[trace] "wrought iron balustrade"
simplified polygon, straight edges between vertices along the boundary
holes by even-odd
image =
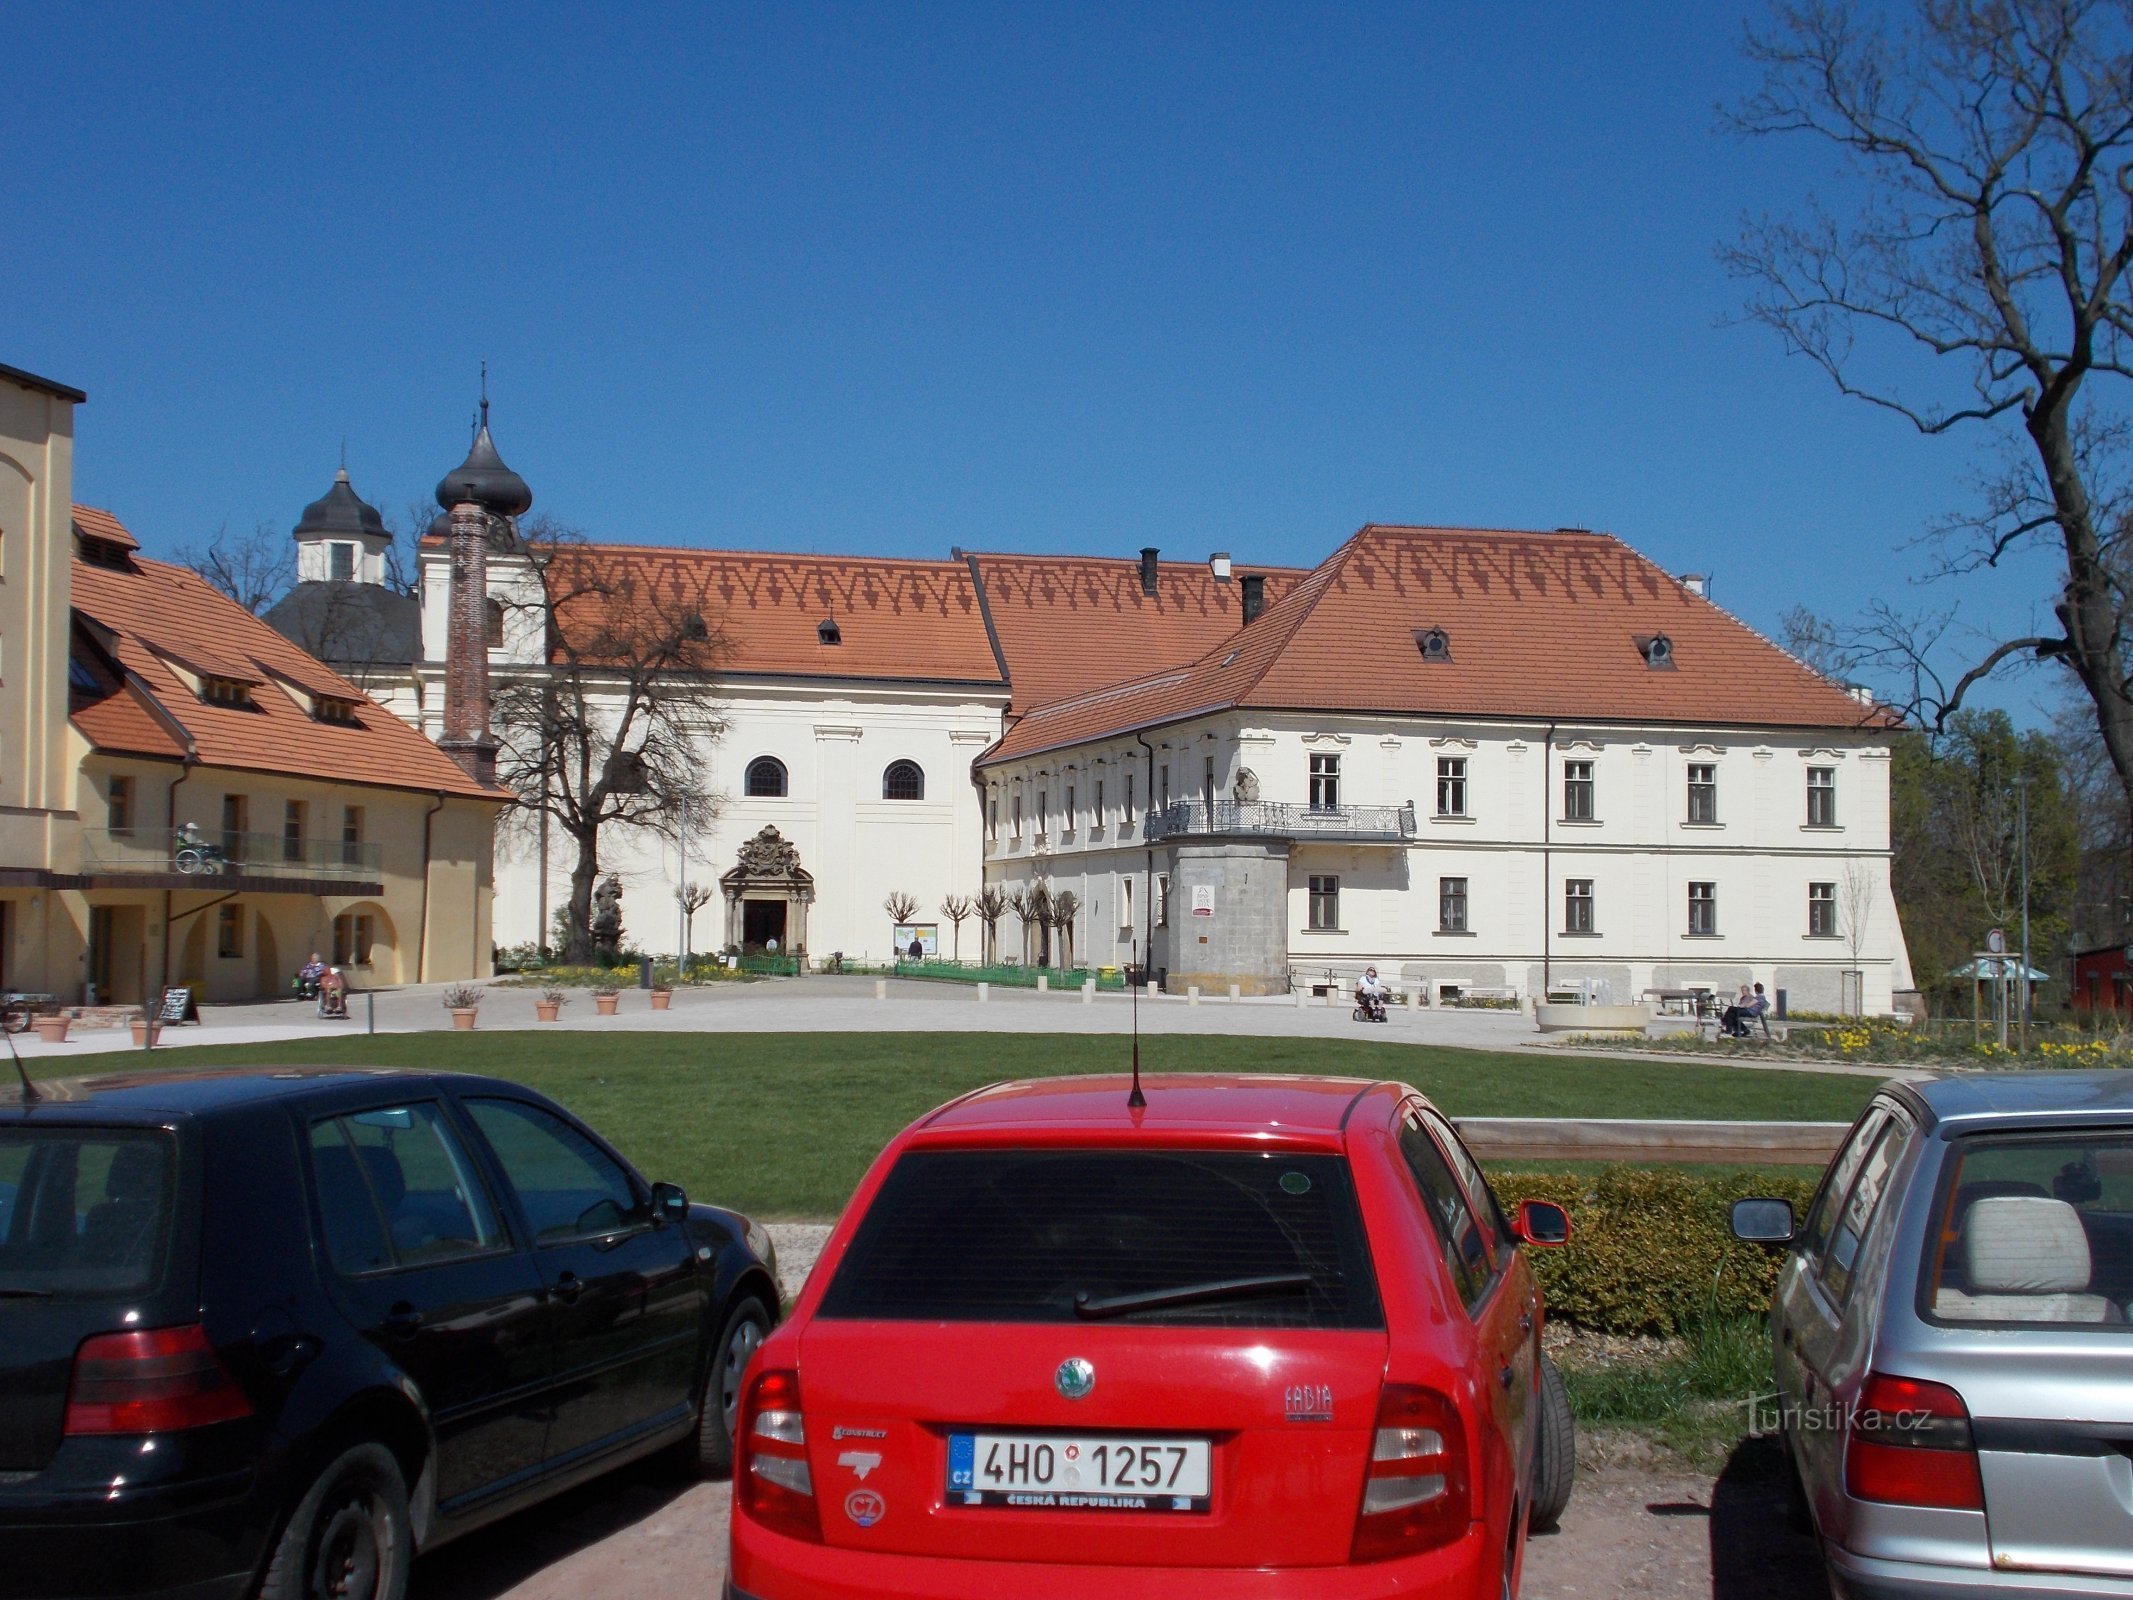
[[[1232,836],[1398,843],[1413,839],[1418,831],[1414,805],[1313,807],[1280,802],[1220,800],[1211,803],[1196,800],[1177,803],[1147,815],[1143,836],[1150,842],[1190,836]]]
[[[88,873],[159,874],[179,873],[199,877],[238,876],[359,881],[377,881],[382,870],[382,845],[279,833],[198,831],[189,835],[163,828],[113,829],[86,828],[82,832],[83,870]]]

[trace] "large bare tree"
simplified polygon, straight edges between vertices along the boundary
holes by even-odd
[[[2133,18],[2123,0],[1924,0],[1876,8],[1833,0],[1786,0],[1748,45],[1764,81],[1732,118],[1748,134],[1809,136],[1842,158],[1841,208],[1809,202],[1793,215],[1750,225],[1724,258],[1754,289],[1748,313],[1826,371],[1842,392],[1893,413],[1927,435],[1976,432],[1983,446],[1976,501],[1935,527],[1943,573],[1976,572],[2040,547],[2055,554],[2054,628],[1997,630],[1945,665],[1962,638],[1949,612],[1919,617],[1879,603],[1855,633],[1851,656],[1905,673],[1911,712],[1937,733],[1980,681],[2009,662],[2063,663],[2084,690],[2125,803],[2133,805],[2133,684],[2128,681],[2126,394],[2116,383],[2133,375],[2133,306],[2125,278],[2133,257]]]
[[[294,545],[287,530],[262,521],[248,534],[232,534],[226,523],[205,541],[179,546],[173,553],[178,564],[186,566],[218,590],[255,614],[264,611],[289,588],[295,577]]]
[[[686,563],[651,562],[594,549],[571,531],[534,523],[523,542],[533,581],[506,609],[506,636],[530,622],[546,637],[546,662],[526,669],[501,668],[493,698],[493,728],[500,742],[497,780],[518,798],[521,817],[545,816],[576,848],[567,901],[567,962],[582,963],[593,959],[592,914],[604,832],[617,826],[675,839],[684,825],[699,834],[715,813],[717,798],[706,781],[709,748],[725,730],[713,675],[729,651],[713,595]]]

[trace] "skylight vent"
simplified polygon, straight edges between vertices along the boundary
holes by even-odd
[[[1449,663],[1452,659],[1448,633],[1440,627],[1433,627],[1416,631],[1414,636],[1421,656],[1425,662],[1438,663]]]
[[[825,618],[817,626],[818,643],[825,646],[834,646],[841,645],[841,631],[839,625],[832,619]]]
[[[1636,644],[1648,667],[1653,670],[1675,670],[1676,666],[1673,647],[1668,637],[1662,634],[1637,637]]]

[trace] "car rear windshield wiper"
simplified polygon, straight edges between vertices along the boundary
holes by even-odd
[[[1271,1293],[1308,1291],[1314,1283],[1310,1274],[1292,1273],[1216,1280],[1145,1292],[1096,1298],[1084,1292],[1076,1295],[1073,1308],[1078,1316],[1088,1319],[1112,1317],[1140,1311],[1228,1299],[1249,1298]]]
[[[0,1299],[17,1298],[26,1298],[49,1299],[53,1298],[53,1291],[34,1288],[0,1286]]]

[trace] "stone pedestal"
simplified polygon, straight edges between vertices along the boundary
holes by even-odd
[[[1288,843],[1283,840],[1217,839],[1178,841],[1173,851],[1167,986],[1174,994],[1196,989],[1254,995],[1283,993],[1288,987]]]

